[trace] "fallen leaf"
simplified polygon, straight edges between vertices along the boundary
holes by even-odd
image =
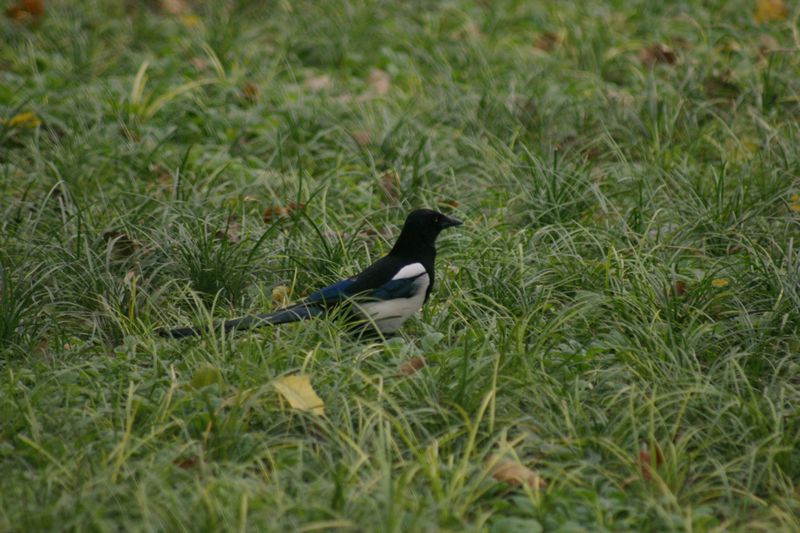
[[[252,83],[248,82],[241,86],[240,90],[242,95],[244,99],[251,103],[256,103],[259,98],[260,92],[259,87]]]
[[[711,281],[711,285],[716,288],[722,288],[726,287],[729,283],[729,280],[724,278],[716,278]]]
[[[370,144],[371,138],[370,134],[366,131],[360,130],[361,131],[356,131],[351,134],[353,138],[359,146],[366,146]]]
[[[790,197],[790,210],[794,212],[800,212],[800,195],[796,193],[793,193]]]
[[[325,90],[331,88],[333,84],[331,79],[328,75],[322,74],[324,75],[312,75],[306,78],[304,82],[304,87],[312,91],[320,91]]]
[[[239,242],[239,235],[241,228],[240,223],[235,221],[230,221],[224,229],[218,230],[215,234],[215,239],[233,244]]]
[[[652,479],[651,467],[655,466],[656,468],[660,467],[663,462],[663,457],[659,448],[656,445],[655,450],[655,463],[653,463],[653,458],[651,453],[648,449],[644,448],[639,451],[638,458],[638,462],[640,470],[644,479],[648,480]]]
[[[9,18],[19,23],[29,23],[40,17],[44,14],[44,6],[42,0],[19,0],[18,2],[7,7],[6,14]]]
[[[182,14],[179,18],[180,23],[185,27],[191,29],[197,28],[201,26],[202,22],[200,18],[196,15],[190,13],[188,14]]]
[[[190,456],[192,457],[180,458],[176,458],[172,463],[182,469],[187,470],[195,468],[199,462],[197,456]]]
[[[284,285],[278,285],[273,288],[271,292],[272,303],[274,307],[283,307],[288,303],[289,299],[290,290],[288,286]]]
[[[767,56],[771,53],[775,51],[780,49],[780,45],[776,39],[772,36],[768,34],[764,34],[759,37],[758,42],[758,53],[759,57],[763,58]]]
[[[756,8],[753,17],[756,23],[760,24],[764,22],[777,21],[783,21],[788,15],[788,9],[782,0],[756,0]]]
[[[373,93],[379,96],[383,96],[389,91],[390,85],[390,78],[387,72],[380,69],[372,69],[368,75],[367,79],[367,83]]]
[[[392,169],[382,174],[380,180],[380,190],[385,200],[391,203],[395,203],[398,199],[400,195],[400,179],[398,173]]]
[[[668,64],[670,65],[676,63],[676,56],[670,47],[662,43],[657,43],[641,49],[638,54],[638,58],[641,63],[646,66],[652,66],[659,63]]]
[[[677,296],[681,296],[685,294],[686,290],[686,286],[685,282],[681,280],[676,280],[673,287],[674,291]]]
[[[24,112],[16,115],[10,119],[6,120],[0,120],[2,123],[11,128],[15,127],[18,128],[26,128],[28,129],[37,127],[41,124],[41,120],[32,112]]]
[[[266,208],[262,214],[262,218],[265,223],[268,223],[277,218],[283,218],[289,216],[294,210],[301,209],[306,205],[302,203],[298,204],[290,201],[286,206],[275,206]]]
[[[402,375],[409,376],[415,373],[419,370],[426,366],[426,362],[424,358],[420,356],[414,356],[398,365],[398,372]]]
[[[558,32],[546,31],[538,36],[534,42],[534,47],[545,52],[549,52],[561,45],[565,36],[563,32]]]
[[[191,388],[200,389],[215,384],[219,384],[223,382],[223,378],[219,369],[211,364],[205,363],[196,369],[193,374],[190,382]]]
[[[160,5],[163,10],[173,15],[180,15],[185,13],[189,11],[189,7],[187,3],[183,0],[160,0]]]
[[[291,407],[297,410],[309,412],[320,416],[324,415],[324,403],[311,386],[309,375],[295,375],[285,376],[277,379],[273,384],[276,389],[283,398],[287,400]]]
[[[441,207],[456,209],[460,206],[460,202],[454,199],[450,198],[442,197],[437,198],[437,205]]]
[[[519,486],[524,485],[537,490],[546,486],[545,482],[536,472],[525,466],[513,460],[496,455],[492,455],[486,462],[486,467],[492,477],[499,482],[505,483],[511,486]]]
[[[190,61],[193,67],[199,71],[206,71],[208,68],[208,62],[204,59],[200,57],[193,57]]]

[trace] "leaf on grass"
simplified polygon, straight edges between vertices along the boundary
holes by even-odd
[[[409,376],[415,373],[426,366],[426,362],[424,358],[420,356],[414,356],[398,365],[398,372],[402,375]]]
[[[242,97],[246,100],[251,103],[255,103],[259,100],[260,92],[258,86],[250,82],[247,82],[242,85],[240,89]]]
[[[367,83],[374,94],[378,96],[383,96],[389,91],[390,85],[390,75],[381,69],[372,69],[368,75],[367,79]]]
[[[545,52],[549,52],[559,47],[563,42],[565,38],[565,33],[563,30],[558,32],[547,31],[539,35],[534,42],[533,46],[537,49]]]
[[[278,285],[273,288],[271,292],[272,303],[274,307],[283,307],[288,303],[289,299],[290,290],[288,286],[284,285]]]
[[[383,173],[380,179],[380,188],[382,195],[387,202],[394,203],[400,198],[400,179],[398,173],[392,169]]]
[[[305,88],[316,92],[325,90],[331,88],[333,84],[331,79],[328,75],[322,74],[324,75],[312,75],[306,78],[304,82],[304,86]]]
[[[0,123],[4,124],[10,128],[24,128],[29,129],[37,127],[41,124],[41,120],[32,112],[24,112],[18,114],[7,120],[0,119]]]
[[[492,477],[499,482],[505,483],[511,486],[527,486],[536,490],[542,488],[547,485],[544,480],[534,471],[527,467],[515,461],[495,454],[489,457],[486,463],[486,467]]]
[[[186,13],[189,11],[189,7],[185,0],[160,0],[160,7],[165,11],[170,14],[175,15],[181,15]]]
[[[19,23],[28,23],[32,22],[40,17],[44,14],[44,6],[42,0],[19,0],[19,1],[8,6],[6,10],[6,15],[11,19]]]
[[[271,223],[274,219],[288,217],[290,214],[298,209],[301,209],[306,205],[302,203],[289,202],[286,206],[274,206],[266,208],[262,214],[262,218],[265,223]]]
[[[297,375],[285,376],[277,379],[273,384],[276,389],[283,398],[289,403],[291,407],[297,410],[310,412],[320,416],[324,415],[324,403],[311,386],[309,375]]]
[[[352,133],[352,137],[359,146],[368,146],[371,142],[371,137],[368,131],[360,130]]]
[[[796,212],[800,212],[800,194],[794,193],[790,195],[790,204],[789,206],[791,211]]]
[[[756,8],[753,17],[756,23],[760,24],[764,22],[777,21],[783,21],[788,15],[788,10],[783,0],[756,0]]]
[[[652,473],[651,468],[655,467],[656,468],[660,467],[663,463],[663,457],[659,447],[657,445],[654,449],[656,453],[652,453],[646,448],[639,449],[638,460],[639,468],[644,479],[648,480],[652,479]]]
[[[235,221],[230,221],[224,229],[219,229],[215,234],[215,239],[220,241],[224,241],[233,244],[239,242],[239,235],[241,228],[240,223]]]
[[[685,282],[681,280],[677,280],[674,284],[673,288],[676,296],[681,296],[685,294],[686,292],[686,284]]]
[[[201,27],[202,21],[197,15],[189,13],[190,14],[184,14],[179,17],[180,23],[185,27],[189,29],[193,29]]]
[[[670,47],[662,43],[657,43],[641,49],[638,54],[638,58],[641,63],[646,66],[652,66],[656,64],[667,64],[671,65],[675,63],[677,58],[675,54]]]
[[[722,288],[726,287],[729,283],[729,280],[725,278],[716,278],[711,281],[711,285],[716,288]]]
[[[214,366],[206,363],[197,368],[193,374],[190,382],[191,388],[200,389],[215,384],[221,384],[223,381],[220,370]]]

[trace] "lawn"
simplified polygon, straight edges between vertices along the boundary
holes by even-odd
[[[336,1],[326,2],[51,0],[39,14],[35,2],[10,1],[0,29],[0,531],[82,530],[391,531],[800,531],[800,42],[797,5],[776,0],[524,2]],[[439,237],[436,285],[427,306],[392,340],[354,340],[339,318],[178,341],[161,339],[153,331],[270,310],[358,270],[389,250],[407,212],[426,205],[466,221]],[[305,410],[284,394],[305,376],[325,408]]]

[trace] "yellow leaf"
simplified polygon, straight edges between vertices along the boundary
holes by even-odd
[[[34,128],[41,124],[40,120],[34,113],[30,112],[24,112],[14,116],[5,123],[10,127],[29,128]]]
[[[760,24],[764,22],[775,21],[782,21],[788,16],[788,9],[782,0],[757,0],[754,15],[754,19],[756,23]]]
[[[510,459],[504,458],[496,454],[489,457],[486,463],[486,467],[492,477],[496,480],[507,484],[513,486],[525,485],[536,490],[545,486],[545,481],[534,471],[529,468]]]
[[[184,27],[192,29],[192,28],[196,28],[200,27],[201,23],[201,19],[197,16],[193,14],[182,14],[179,19],[181,23]]]
[[[716,278],[711,281],[711,285],[716,288],[722,288],[726,287],[729,283],[729,280],[724,278]]]
[[[324,415],[324,404],[322,400],[315,392],[310,383],[310,379],[308,375],[293,375],[279,378],[273,383],[276,389],[289,403],[292,408],[302,411],[308,411],[320,416]]]
[[[206,363],[197,368],[193,374],[190,382],[191,388],[200,389],[215,384],[222,383],[223,379],[220,370],[214,366]]]
[[[275,307],[281,307],[287,304],[288,302],[290,290],[288,286],[284,285],[278,285],[273,288],[271,294],[272,302]]]

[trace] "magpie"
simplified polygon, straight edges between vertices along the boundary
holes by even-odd
[[[243,317],[223,322],[225,332],[298,321],[319,316],[342,304],[349,305],[348,314],[364,328],[385,335],[394,334],[407,319],[417,312],[428,299],[434,283],[435,242],[440,232],[446,228],[461,225],[461,221],[430,209],[417,209],[408,215],[398,238],[390,252],[356,275],[315,291],[299,303],[269,313]],[[202,334],[206,328],[184,328],[159,330],[159,334],[165,337],[180,338]]]

